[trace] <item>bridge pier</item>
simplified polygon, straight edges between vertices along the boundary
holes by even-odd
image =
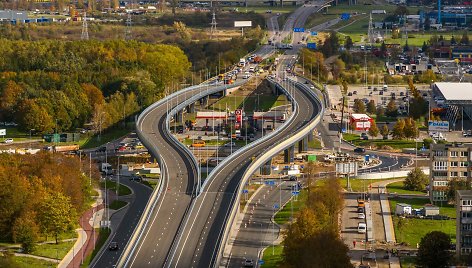
[[[194,113],[195,111],[195,103],[193,103],[189,105],[188,104],[187,109],[186,107],[188,113]]]
[[[177,117],[175,119],[177,123],[182,123],[183,121],[183,110],[181,110],[177,112],[175,116]]]
[[[260,174],[263,175],[271,175],[272,167],[272,159],[269,159],[260,169]]]
[[[298,142],[298,153],[307,152],[308,150],[308,137],[304,137],[303,139]]]
[[[294,162],[294,157],[295,147],[293,145],[288,148],[284,150],[284,163],[288,164]]]
[[[200,100],[200,106],[207,106],[208,104],[209,96],[204,96],[206,97],[202,97]]]

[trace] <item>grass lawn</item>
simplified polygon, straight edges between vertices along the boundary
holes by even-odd
[[[127,202],[120,200],[114,200],[109,206],[110,209],[117,210],[123,207],[127,204]]]
[[[320,149],[322,149],[321,142],[320,140],[315,138],[316,139],[312,139],[314,140],[308,143],[309,148]]]
[[[156,188],[159,182],[157,181],[159,180],[143,180],[142,183],[154,189]]]
[[[425,195],[426,193],[427,192],[417,191],[413,191],[404,189],[404,185],[403,181],[399,181],[401,182],[395,182],[387,185],[387,189],[389,193],[406,194],[410,194]]]
[[[96,255],[100,250],[108,238],[108,237],[110,234],[110,229],[108,228],[104,228],[102,229],[96,229],[96,232],[98,232],[98,237],[96,246],[92,253],[85,258],[83,264],[80,266],[84,268],[85,268],[89,266],[90,263]]]
[[[105,183],[106,183],[106,188],[113,191],[116,191],[116,181],[106,180],[106,182],[102,182],[101,183],[101,187],[104,188],[105,188]],[[132,193],[130,189],[126,186],[122,184],[121,183],[118,192],[119,196],[128,195]]]
[[[300,6],[295,6],[290,5],[286,6],[255,6],[241,7],[237,7],[239,12],[250,12],[252,11],[256,13],[265,13],[269,10],[271,10],[273,15],[276,15],[273,13],[290,13],[294,11],[295,9],[299,7]]]
[[[350,178],[350,182],[352,190],[352,191],[357,192],[363,192],[365,188],[367,190],[368,190],[369,184],[382,181],[395,180],[393,179],[381,179],[377,180],[369,179],[354,179]],[[340,179],[341,186],[344,188],[347,188],[347,178],[344,178]]]
[[[259,267],[264,268],[274,268],[279,267],[280,263],[281,262],[283,258],[282,253],[283,255],[283,245],[281,244],[279,245],[274,246],[274,251],[270,245],[269,247],[265,249],[262,259],[264,260],[264,264]]]
[[[415,140],[393,140],[373,139],[365,140],[357,139],[353,139],[355,140],[350,140],[352,141],[354,145],[368,147],[372,145],[373,146],[381,147],[384,146],[389,146],[394,149],[412,148],[416,148],[415,147],[417,144],[418,148],[421,148],[423,143],[419,142],[415,144]]]
[[[277,224],[282,225],[287,223],[290,221],[292,214],[292,205],[293,207],[293,217],[295,217],[296,213],[303,207],[307,199],[307,192],[306,190],[302,190],[301,192],[300,190],[300,194],[298,197],[298,201],[292,200],[294,201],[289,201],[281,210],[276,213],[274,219]]]
[[[360,135],[356,134],[344,133],[343,134],[342,138],[347,141],[350,142],[355,140],[359,140],[360,139]]]
[[[102,132],[100,139],[99,140],[98,134],[96,135],[90,136],[86,136],[78,142],[81,149],[95,148],[106,143],[119,138],[125,135],[126,135],[132,131],[131,129],[115,128]]]
[[[12,256],[12,258],[13,262],[18,265],[15,267],[22,268],[29,268],[33,267],[38,268],[44,268],[49,267],[47,268],[56,267],[57,263],[47,261],[33,258],[29,257]]]
[[[238,108],[244,108],[244,112],[253,112],[256,110],[268,111],[273,107],[275,107],[288,104],[288,102],[285,95],[276,96],[272,95],[263,95],[259,96],[259,101],[257,96],[246,96],[229,95],[219,100],[210,106],[209,109],[223,111],[227,108],[232,111]]]
[[[259,184],[250,184],[252,185],[248,185],[244,188],[249,191],[246,198],[246,194],[242,194],[242,196],[240,200],[240,207],[241,211],[243,210],[246,205],[248,200],[252,197],[259,187],[261,187],[261,185]],[[207,175],[204,172],[205,176]]]
[[[410,218],[401,219],[403,226],[400,231],[399,226],[400,217],[392,215],[396,239],[398,243],[404,242],[412,247],[416,247],[416,245],[426,233],[433,231],[441,231],[449,235],[452,241],[455,242],[455,219],[445,220],[434,220]],[[395,210],[396,203],[406,203],[412,205],[413,208],[420,208],[429,203],[429,199],[421,198],[391,198],[389,199],[391,211]],[[455,208],[451,205],[445,205],[440,208],[440,214],[449,216],[450,217],[455,217]]]
[[[52,243],[42,244],[38,245],[32,254],[34,255],[46,257],[56,259],[62,259],[72,247],[74,245],[75,241],[76,240],[73,241],[59,242],[59,244]]]
[[[0,126],[0,129],[6,129],[6,135],[4,138],[13,138],[15,142],[16,141],[21,141],[30,139],[29,132],[23,132],[19,130],[15,127],[8,127]],[[42,136],[32,135],[31,139],[42,139]],[[0,138],[0,141],[3,141],[3,137],[2,135]]]

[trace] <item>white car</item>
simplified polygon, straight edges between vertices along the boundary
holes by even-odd
[[[365,214],[363,213],[358,213],[358,214],[357,218],[360,219],[365,219]]]
[[[13,143],[13,139],[11,138],[7,138],[9,139],[5,139],[4,142],[5,143]]]
[[[226,147],[232,147],[236,146],[235,142],[230,142],[228,143],[227,143],[223,146]]]
[[[366,233],[366,224],[364,223],[359,223],[358,226],[358,233]]]

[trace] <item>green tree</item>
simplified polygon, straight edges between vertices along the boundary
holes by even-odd
[[[395,102],[395,100],[391,99],[387,105],[386,115],[390,117],[396,117],[398,115],[398,111],[397,106]]]
[[[382,135],[384,139],[388,138],[389,132],[390,132],[387,126],[385,125],[384,124],[380,130],[380,134]]]
[[[453,178],[448,182],[446,194],[448,200],[452,202],[456,201],[455,200],[456,191],[459,190],[470,190],[471,188],[471,183],[470,179],[465,180],[458,178]]]
[[[348,85],[347,81],[343,80],[342,83],[342,90],[344,95],[346,95],[348,91]]]
[[[346,36],[344,46],[347,49],[345,50],[350,50],[353,46],[353,41],[350,36]]]
[[[409,138],[413,139],[417,138],[419,134],[419,130],[417,125],[415,121],[411,117],[406,119],[405,120],[405,124],[404,129],[405,137],[411,139]]]
[[[368,131],[369,135],[374,138],[379,134],[379,130],[375,121],[371,124],[371,126]]]
[[[36,242],[39,236],[39,228],[36,223],[34,213],[28,212],[21,216],[16,219],[13,228],[13,241],[17,243],[21,243],[22,247],[24,253],[31,253],[35,248]]]
[[[448,234],[440,231],[433,231],[426,234],[421,240],[419,244],[417,263],[420,267],[431,268],[437,268],[448,267],[450,263],[452,256],[449,250],[450,248],[451,240]]]
[[[403,139],[405,136],[404,130],[405,126],[405,121],[402,119],[398,119],[392,130],[392,133],[393,139]]]
[[[374,100],[370,100],[368,104],[367,105],[367,112],[370,114],[376,114],[377,109],[375,103],[375,101]]]
[[[55,238],[57,245],[58,241],[58,237],[60,234],[72,229],[74,217],[76,216],[76,212],[71,203],[70,198],[66,196],[59,192],[49,194],[41,203],[38,213],[38,218],[42,232],[52,234]]]
[[[404,182],[404,185],[405,189],[415,191],[424,191],[427,184],[428,186],[429,182],[429,179],[427,175],[419,168],[415,168],[408,173],[406,178]]]
[[[354,100],[353,109],[355,113],[365,113],[366,110],[364,102],[360,99],[356,99]]]
[[[377,118],[383,116],[385,113],[385,111],[383,107],[381,106],[379,106],[376,111]]]

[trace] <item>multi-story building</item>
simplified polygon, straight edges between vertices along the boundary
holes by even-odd
[[[452,180],[456,179],[463,180],[467,180],[468,178],[472,178],[470,170],[472,144],[452,143],[454,144],[431,144],[431,148],[430,157],[431,161],[430,172],[430,196],[431,202],[443,201],[447,201],[447,195],[446,197],[448,183]]]
[[[472,190],[458,190],[456,194],[456,254],[460,256],[461,255],[469,255],[472,251]]]

